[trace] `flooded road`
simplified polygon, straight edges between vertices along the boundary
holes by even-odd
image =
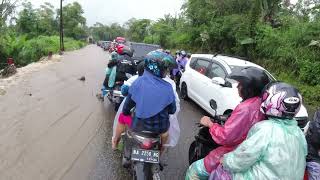
[[[112,124],[115,113],[112,106],[104,105],[94,97],[99,90],[104,77],[104,72],[109,55],[93,44],[80,50],[66,53],[62,56],[61,61],[39,68],[30,73],[20,75],[16,83],[7,89],[5,95],[0,95],[0,179],[11,180],[53,180],[57,179],[74,180],[97,180],[130,179],[128,173],[120,166],[120,153],[111,151],[111,144]],[[204,112],[193,103],[181,101],[181,110],[179,119],[182,132],[180,141],[176,148],[168,150],[163,158],[164,163],[168,164],[165,168],[162,175],[165,179],[184,179],[184,175],[188,165],[188,147],[197,129],[195,124]],[[85,76],[85,81],[78,80],[81,76]]]

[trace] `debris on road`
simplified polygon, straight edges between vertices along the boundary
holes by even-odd
[[[85,76],[82,76],[82,77],[77,80],[84,81],[85,81]]]
[[[3,95],[7,94],[6,93],[6,91],[5,90],[0,88],[0,96]]]

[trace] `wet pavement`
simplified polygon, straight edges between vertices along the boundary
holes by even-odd
[[[7,89],[5,94],[0,96],[0,180],[43,180],[47,179],[84,180],[120,180],[131,179],[129,174],[121,166],[120,153],[111,151],[111,140],[113,119],[115,114],[112,105],[104,104],[97,100],[96,95],[104,78],[104,69],[107,64],[108,54],[94,44],[80,50],[66,53],[59,61],[20,76],[16,83]],[[179,117],[181,132],[181,137],[178,145],[174,148],[169,149],[164,155],[162,161],[167,165],[162,173],[162,177],[169,180],[184,179],[184,175],[188,165],[188,148],[197,130],[195,124],[205,112],[192,102],[181,101],[181,111]],[[85,81],[78,80],[81,76],[85,76]]]

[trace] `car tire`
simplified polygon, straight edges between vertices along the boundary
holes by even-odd
[[[184,81],[181,85],[180,95],[181,99],[186,100],[188,100],[189,99],[188,95],[188,91],[187,86],[185,82]]]

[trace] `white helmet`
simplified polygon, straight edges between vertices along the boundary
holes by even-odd
[[[282,82],[273,82],[269,84],[268,84],[262,94],[262,98],[261,111],[268,116],[282,118],[288,118],[292,119],[299,112],[302,102],[302,97],[297,89],[290,85]]]

